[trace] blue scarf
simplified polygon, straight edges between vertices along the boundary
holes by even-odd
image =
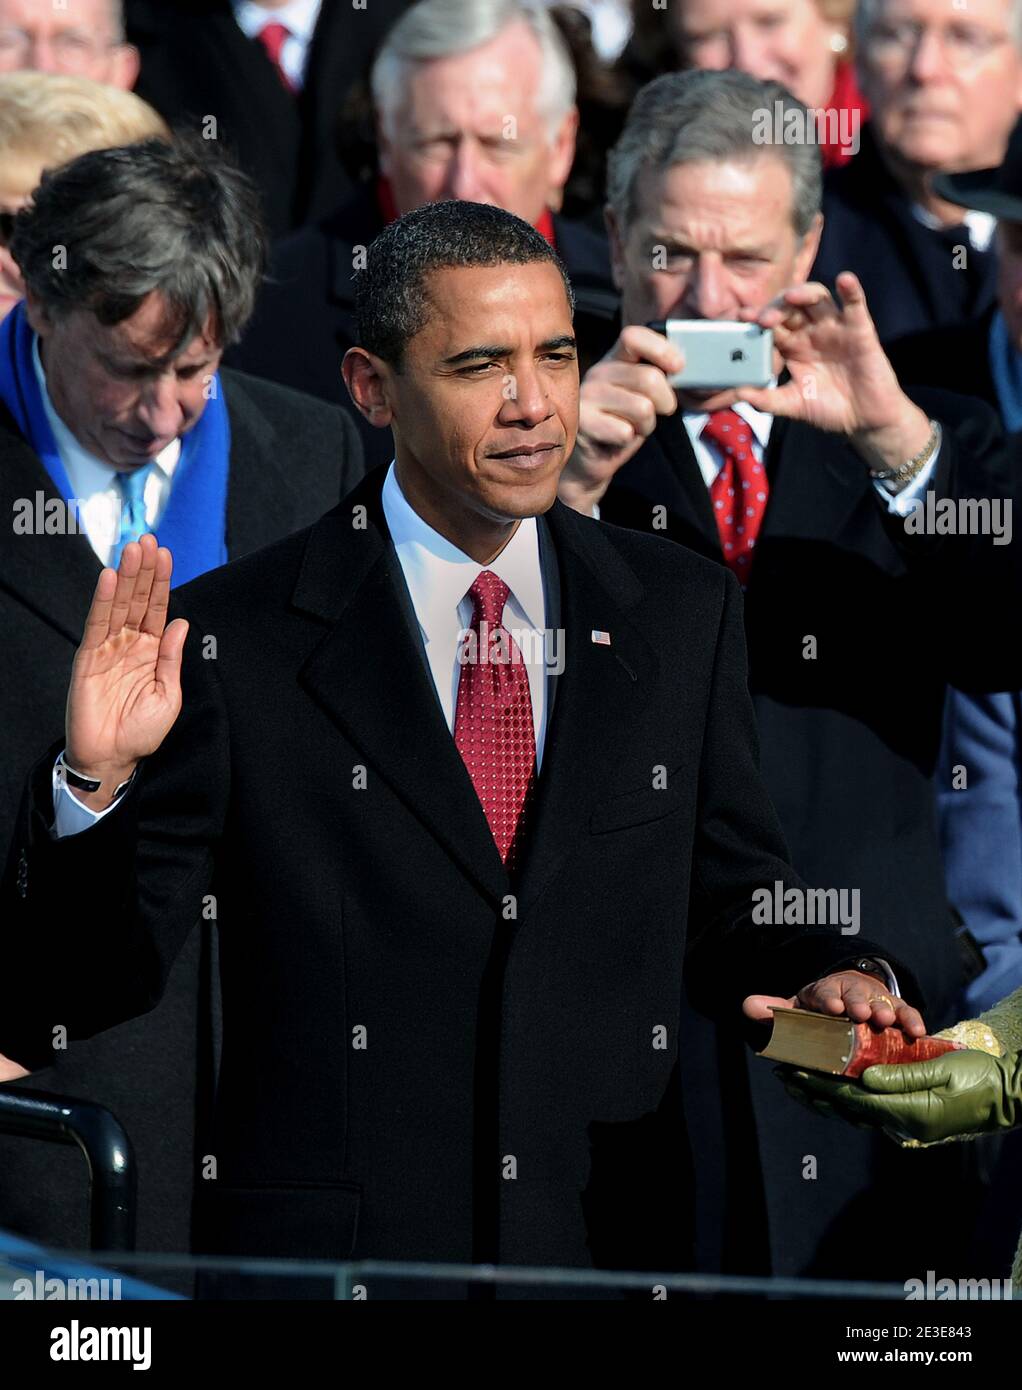
[[[1006,429],[1010,433],[1022,430],[1022,355],[1011,341],[1003,315],[999,310],[994,317],[991,328],[989,344],[989,359],[997,397]]]
[[[180,458],[173,475],[170,496],[156,532],[159,543],[172,551],[174,562],[174,587],[227,562],[226,515],[230,443],[230,426],[219,373],[213,378],[211,395],[196,425],[182,438]],[[74,506],[74,495],[49,424],[32,361],[33,333],[21,301],[0,325],[0,398],[12,414],[20,432],[42,462],[56,490],[69,506]]]

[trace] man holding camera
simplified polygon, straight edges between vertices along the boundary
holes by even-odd
[[[609,353],[587,373],[581,392],[579,441],[562,478],[560,497],[581,512],[669,536],[729,566],[745,588],[745,622],[764,773],[797,869],[814,886],[859,892],[862,918],[917,972],[928,1000],[928,1022],[939,1027],[973,963],[944,894],[931,785],[945,691],[956,675],[970,683],[1011,679],[993,620],[1013,578],[1011,546],[994,548],[989,535],[926,534],[927,501],[1006,497],[1009,485],[992,415],[954,395],[904,395],[882,350],[856,276],[838,277],[839,306],[823,286],[807,282],[821,233],[819,153],[811,143],[756,144],[759,113],[782,108],[785,130],[805,112],[783,87],[734,72],[667,74],[640,92],[609,164],[607,217],[624,326]],[[812,1115],[802,1122],[764,1103],[771,1074],[755,1063],[750,1075],[770,1230],[784,1232],[783,1248],[771,1240],[773,1272],[856,1275],[854,1225],[889,1180],[900,1185],[900,1166],[864,1136],[844,1132],[837,1144]],[[757,386],[685,391],[683,372],[704,384],[696,320],[741,324],[757,323],[773,333],[775,375]],[[665,336],[646,325],[684,320],[689,360]],[[918,1232],[898,1243],[918,1263],[929,1224],[921,1207]],[[872,1249],[867,1258],[871,1277],[898,1277],[898,1251],[878,1270]],[[745,1085],[745,1060],[734,1053],[726,1091]],[[711,1113],[718,1100],[707,1084],[689,1104]],[[917,1160],[909,1176],[918,1189],[922,1168]],[[736,1188],[748,1201],[748,1171]],[[741,1263],[754,1260],[745,1240]]]

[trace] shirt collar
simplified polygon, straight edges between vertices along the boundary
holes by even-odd
[[[738,402],[732,408],[750,427],[761,448],[766,449],[769,441],[773,416],[770,413],[758,410],[746,402]],[[700,437],[703,429],[710,417],[708,412],[703,412],[686,410],[683,415],[684,422],[691,438],[695,439]],[[778,379],[774,376],[767,385],[775,388]]]
[[[996,219],[993,214],[976,209],[964,209],[961,225],[966,225],[973,248],[983,252],[989,247],[996,224]],[[917,221],[931,230],[942,231],[947,225],[920,204],[912,204],[912,211]]]
[[[450,627],[451,618],[477,576],[486,569],[496,574],[505,582],[532,627],[543,630],[544,604],[536,517],[524,518],[501,553],[487,566],[475,561],[428,525],[413,509],[402,492],[393,460],[389,467],[382,493],[384,515],[405,576],[415,611],[426,641]]]
[[[247,37],[255,38],[268,23],[278,22],[284,24],[293,37],[306,44],[310,43],[317,22],[322,0],[286,0],[270,9],[258,5],[249,0],[231,0],[236,23]]]
[[[56,411],[49,394],[39,348],[38,334],[32,333],[32,362],[44,409],[58,452],[73,485],[78,492],[85,493],[102,490],[112,485],[118,469],[95,456],[81,444]],[[180,460],[181,440],[177,438],[152,460],[154,467],[168,479],[172,476]]]

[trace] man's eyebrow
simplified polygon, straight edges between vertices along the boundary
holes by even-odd
[[[679,233],[659,233],[652,231],[647,239],[652,246],[663,245],[669,249],[673,249],[685,251],[696,251],[696,249],[686,237]],[[771,255],[771,249],[762,243],[752,242],[746,245],[736,244],[724,248],[722,255],[750,255],[767,256]]]
[[[477,359],[486,358],[486,359],[506,357],[512,353],[513,349],[506,345],[478,345],[443,359],[441,364],[455,366]]]
[[[487,359],[502,358],[511,355],[514,349],[507,345],[479,345],[442,359],[442,365],[455,366],[479,359]],[[574,335],[566,334],[537,345],[539,351],[548,351],[567,346],[574,348],[575,340]]]
[[[157,358],[123,355],[117,350],[101,352],[108,365],[120,370],[162,370],[174,363],[180,355],[172,351]],[[212,360],[214,354],[206,353],[197,361],[184,364],[185,370],[206,365]]]
[[[150,366],[149,360],[129,355],[115,349],[108,349],[98,348],[97,355],[109,365],[125,370],[130,369]]]

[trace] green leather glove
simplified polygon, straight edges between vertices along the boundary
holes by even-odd
[[[859,1081],[784,1068],[777,1069],[789,1093],[823,1113],[836,1115],[860,1126],[864,1124],[879,1127],[896,1140],[928,1143],[1001,1131],[1022,1125],[1022,1051],[996,1058],[984,1052],[970,1050],[948,1053],[931,1061],[892,1066],[879,1064],[866,1069]]]

